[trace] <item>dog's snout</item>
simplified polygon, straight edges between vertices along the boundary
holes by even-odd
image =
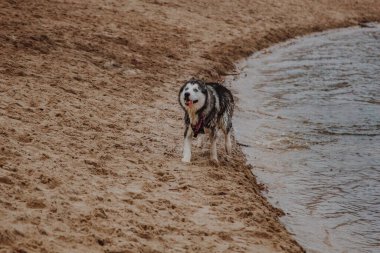
[[[185,92],[184,95],[185,98],[187,98],[191,95],[190,94],[189,92]]]

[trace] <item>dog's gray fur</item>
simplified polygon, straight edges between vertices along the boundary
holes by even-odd
[[[225,147],[228,154],[231,154],[231,138],[232,120],[234,105],[233,97],[230,91],[219,83],[205,83],[201,80],[191,79],[182,86],[179,92],[179,102],[185,113],[184,119],[185,123],[184,142],[183,157],[182,162],[191,162],[191,140],[193,136],[196,137],[200,133],[207,133],[211,142],[211,150],[210,154],[212,162],[218,162],[216,147],[216,141],[218,128],[222,130],[225,136]]]

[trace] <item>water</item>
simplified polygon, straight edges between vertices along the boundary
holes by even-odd
[[[371,28],[356,28],[342,29],[316,34],[298,39],[273,47],[266,51],[257,53],[241,64],[242,74],[232,82],[238,101],[238,109],[234,121],[237,139],[243,145],[243,149],[259,180],[268,186],[267,196],[273,204],[284,210],[287,215],[283,217],[282,221],[297,240],[309,252],[352,252],[357,253],[380,252],[380,25],[375,25]]]

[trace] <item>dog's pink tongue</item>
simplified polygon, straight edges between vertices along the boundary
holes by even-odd
[[[191,107],[193,105],[193,101],[189,100],[191,101],[188,101],[188,106]]]

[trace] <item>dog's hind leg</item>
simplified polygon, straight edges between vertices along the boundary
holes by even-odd
[[[227,154],[231,154],[232,150],[231,139],[231,135],[232,127],[231,116],[228,115],[228,113],[224,113],[223,116],[222,120],[219,123],[220,128],[222,129],[225,137],[225,149]]]
[[[205,136],[204,134],[200,134],[200,136],[199,134],[195,141],[195,143],[194,143],[197,148],[203,148],[205,140]]]
[[[217,153],[217,149],[216,145],[217,141],[217,133],[215,129],[211,129],[209,137],[211,142],[210,153],[210,159],[214,162],[218,163]]]
[[[225,147],[227,154],[231,154],[232,150],[231,137],[231,131],[227,131],[226,133],[225,131]]]
[[[187,125],[184,135],[184,140],[183,155],[182,162],[189,163],[191,160],[191,147],[192,129],[188,126]]]

